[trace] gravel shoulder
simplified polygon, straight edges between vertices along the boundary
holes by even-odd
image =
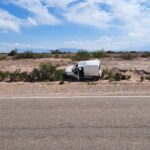
[[[111,82],[103,81],[100,81],[91,83],[87,82],[72,82],[74,83],[65,82],[65,84],[59,86],[59,82],[54,82],[34,83],[25,83],[21,82],[17,83],[0,83],[0,97],[4,97],[23,96],[27,97],[34,96],[40,97],[55,96],[60,96],[58,97],[65,96],[84,96],[93,95],[93,96],[97,95],[116,96],[114,95],[129,96],[127,95],[136,96],[140,95],[145,96],[150,95],[150,83],[148,82],[143,83],[131,82],[130,81],[126,82]]]

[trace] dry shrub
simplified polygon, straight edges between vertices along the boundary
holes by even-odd
[[[123,73],[112,70],[103,70],[102,75],[102,77],[101,78],[106,80],[113,81],[129,80],[131,77],[131,76],[123,74]]]
[[[122,53],[120,57],[123,59],[128,60],[132,60],[138,57],[137,56],[137,55],[132,53]]]

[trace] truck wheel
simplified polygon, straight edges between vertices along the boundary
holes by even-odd
[[[99,77],[93,77],[94,82],[95,81],[97,81],[101,78]]]
[[[73,77],[72,76],[68,76],[67,79],[67,81],[71,82],[74,81]]]

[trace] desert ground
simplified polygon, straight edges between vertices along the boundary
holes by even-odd
[[[4,60],[0,61],[0,70],[3,71],[15,71],[16,69],[20,69],[23,71],[30,71],[34,68],[39,66],[40,63],[45,63],[49,62],[55,65],[59,68],[65,68],[69,65],[76,63],[76,61],[73,61],[69,59],[65,58],[44,58],[40,59],[26,59],[14,60],[10,59],[8,60]],[[108,57],[101,59],[102,65],[104,70],[105,69],[111,69],[115,68],[127,70],[144,70],[150,72],[150,58],[141,58],[141,57],[131,60],[126,60],[119,58]]]
[[[106,80],[100,80],[96,82],[90,83],[92,82],[65,82],[65,84],[59,86],[59,82],[52,82],[30,83],[26,83],[22,82],[12,83],[1,82],[0,85],[0,96],[35,96],[53,96],[72,95],[76,96],[81,95],[150,95],[150,82],[147,80],[142,81],[144,82],[140,82],[140,76],[143,72],[150,73],[150,58],[143,58],[139,57],[139,58],[131,60],[124,60],[120,58],[105,58],[101,59],[103,69],[111,69],[126,70],[126,74],[127,74],[131,75],[131,79],[128,81],[117,81],[110,82]],[[39,66],[40,63],[45,63],[50,62],[55,65],[59,68],[63,69],[67,67],[67,66],[75,63],[77,63],[70,60],[71,59],[57,58],[43,58],[41,59],[32,59],[10,60],[6,60],[0,61],[0,70],[5,71],[13,71],[17,69],[21,69],[21,71],[30,71],[34,68]]]

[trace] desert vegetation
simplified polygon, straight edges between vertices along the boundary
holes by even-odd
[[[89,52],[84,50],[81,50],[77,52],[73,58],[72,56],[72,60],[81,61],[82,60],[86,60],[94,58],[100,58],[109,57],[109,55],[103,50],[98,50],[93,52]]]
[[[146,58],[150,57],[150,52],[145,52],[141,54],[141,57]]]
[[[26,82],[32,82],[55,81],[60,81],[60,84],[64,84],[64,80],[65,80],[63,76],[64,72],[64,70],[62,69],[57,69],[56,66],[55,66],[50,63],[41,63],[38,68],[32,68],[34,69],[30,72],[21,72],[20,68],[12,72],[6,71],[0,71],[0,81],[11,82],[21,82],[19,81]],[[104,69],[102,73],[101,80],[109,80],[110,82],[115,81],[128,80],[132,77],[129,75],[127,75],[121,71],[117,70],[108,69]],[[146,77],[141,76],[141,82],[143,82],[145,80],[150,80],[150,76],[144,76]],[[93,82],[91,83],[92,82],[88,83],[93,85]]]
[[[91,57],[89,53],[90,52],[88,52],[84,50],[79,50],[81,51],[78,51],[72,59],[77,61],[86,60],[90,59]]]
[[[31,59],[44,58],[48,58],[52,56],[49,54],[44,53],[46,54],[43,53],[34,53],[31,51],[26,51],[23,53],[19,53],[15,55],[14,59]]]
[[[13,72],[5,71],[0,71],[0,81],[13,82],[17,82],[21,81],[26,82],[32,82],[49,81],[56,81],[60,80],[60,82],[63,78],[63,70],[56,70],[56,67],[54,66],[50,63],[44,63],[40,64],[39,68],[35,68],[30,72],[22,72],[20,71],[22,70],[18,69]]]
[[[18,51],[17,49],[15,49],[11,50],[8,54],[8,56],[13,56],[17,55]]]
[[[51,54],[49,53],[33,53],[32,50],[29,50],[19,53],[17,49],[13,49],[15,50],[11,50],[8,54],[8,57],[11,57],[13,59],[34,59],[43,58],[47,58],[51,57]]]
[[[103,70],[101,79],[112,81],[119,81],[124,80],[128,80],[132,77],[130,75],[126,75],[126,74],[119,72],[121,71],[111,70]]]
[[[67,58],[72,60],[73,61],[77,61],[86,60],[94,58],[103,58],[107,57],[118,58],[125,60],[131,60],[135,59],[139,57],[145,58],[149,58],[150,56],[150,52],[140,52],[132,51],[124,52],[126,51],[120,52],[115,52],[110,50],[108,51],[103,50],[105,49],[94,51],[92,51],[80,50],[75,53],[69,52],[65,52],[58,49],[54,50],[52,50],[48,53],[35,53],[31,50],[27,50],[23,52],[18,52],[18,50],[16,49],[12,49],[7,55],[1,54],[0,55],[0,60],[3,60],[8,58],[11,59],[30,59],[47,58]]]
[[[11,82],[20,82],[18,81],[27,82],[35,82],[52,81],[61,81],[61,84],[65,83],[64,82],[63,73],[64,75],[64,70],[62,69],[57,69],[56,66],[55,66],[50,63],[41,63],[38,68],[33,68],[31,72],[29,72],[23,71],[23,72],[19,69],[16,70],[12,72],[8,71],[0,71],[0,81]],[[102,73],[102,75],[101,80],[118,81],[124,80],[128,80],[132,77],[130,76],[125,74],[119,71],[115,70],[109,70],[104,69]],[[142,79],[149,80],[148,76]]]
[[[102,65],[104,66],[103,70],[103,74],[101,80],[116,81],[126,80],[130,80],[131,76],[134,75],[134,71],[137,70],[142,70],[146,71],[148,68],[148,73],[149,71],[148,63],[150,56],[150,52],[137,52],[133,51],[127,52],[115,52],[111,51],[99,50],[91,52],[89,52],[85,50],[79,50],[78,52],[74,53],[68,52],[64,52],[58,49],[57,50],[53,50],[48,53],[35,53],[30,50],[24,51],[26,52],[19,53],[17,49],[13,49],[15,50],[11,50],[8,54],[0,54],[0,81],[11,82],[17,82],[21,81],[26,82],[32,82],[55,81],[62,81],[61,84],[65,83],[64,82],[63,76],[64,68],[69,65],[70,65],[77,62],[76,61],[88,60],[93,58],[102,59]],[[135,73],[138,77],[141,82],[142,82],[146,80],[150,80],[149,73],[148,74],[142,73]],[[123,68],[128,71],[132,72],[132,75],[128,75],[121,71]],[[141,60],[143,63],[139,69],[139,65],[140,67],[139,61],[141,64]],[[112,68],[118,68],[121,70],[116,70]],[[32,60],[27,60],[30,59]],[[129,60],[131,61],[126,61]]]
[[[6,60],[8,58],[4,55],[0,54],[0,62],[2,60]]]
[[[122,53],[119,57],[126,60],[130,60],[134,59],[138,57],[136,54],[131,52],[132,53]]]
[[[95,58],[100,58],[109,57],[109,54],[107,53],[103,50],[97,50],[99,51],[95,51],[92,53],[92,57]]]

